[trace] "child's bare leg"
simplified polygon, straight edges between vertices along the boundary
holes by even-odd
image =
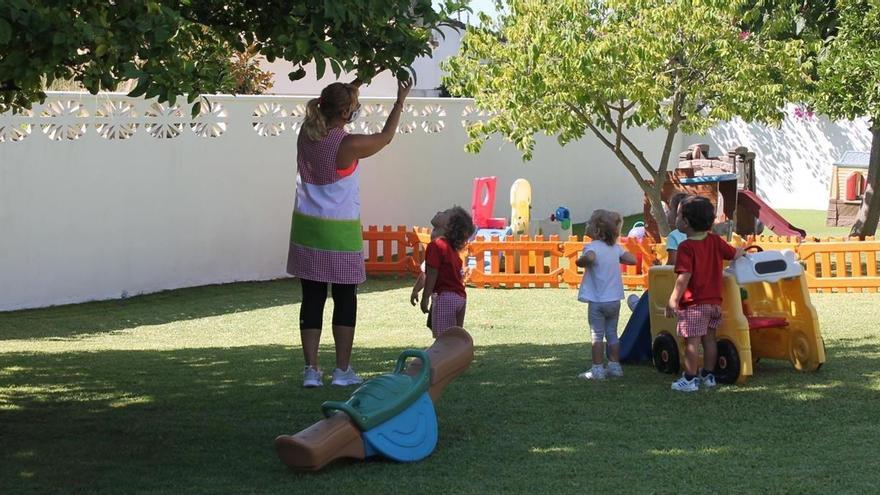
[[[704,362],[702,367],[708,372],[714,372],[717,360],[717,350],[716,329],[709,329],[706,335],[702,337],[703,353]]]
[[[597,366],[601,366],[604,362],[604,342],[600,341],[598,342],[593,342],[592,347],[592,359],[593,365]]]
[[[609,344],[609,357],[610,361],[616,362],[620,361],[619,353],[620,347],[619,343]]]
[[[697,375],[699,366],[699,348],[701,340],[701,337],[686,337],[685,361],[686,375],[693,376]]]

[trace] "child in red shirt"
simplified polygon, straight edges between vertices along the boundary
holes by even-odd
[[[715,209],[707,198],[695,196],[682,203],[681,212],[677,219],[677,227],[689,237],[678,246],[675,270],[678,276],[666,310],[667,316],[677,316],[677,333],[686,339],[685,358],[685,371],[680,379],[672,384],[672,390],[686,392],[698,391],[700,383],[707,388],[715,387],[714,370],[717,358],[717,345],[715,334],[720,322],[722,296],[723,260],[732,260],[744,254],[742,249],[733,247],[716,234],[710,232],[715,218]],[[702,342],[704,357],[703,370],[699,371],[699,347]]]
[[[463,208],[456,206],[447,210],[438,212],[431,221],[432,225],[444,226],[443,233],[432,240],[427,247],[425,256],[426,272],[425,284],[421,302],[421,310],[425,313],[431,312],[431,328],[435,339],[452,326],[463,327],[466,305],[466,295],[462,273],[462,260],[460,253],[475,230],[471,217]],[[431,300],[425,296],[431,294]]]

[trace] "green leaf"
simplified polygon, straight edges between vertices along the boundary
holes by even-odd
[[[315,59],[316,76],[320,80],[323,76],[326,69],[326,62],[324,58],[319,57]]]

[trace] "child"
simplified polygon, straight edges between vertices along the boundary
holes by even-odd
[[[420,266],[420,272],[412,288],[410,299],[410,303],[414,306],[419,302],[419,295],[425,286],[426,276],[426,264],[424,260]],[[433,241],[443,235],[446,225],[447,216],[438,213],[432,220],[432,230],[430,238]],[[432,316],[429,308],[426,326],[432,330],[432,324],[431,320]]]
[[[666,265],[675,266],[678,246],[687,238],[686,234],[677,228],[677,221],[681,209],[681,205],[691,196],[686,193],[677,193],[669,200],[669,208],[667,214],[668,223],[670,227],[676,227],[668,235],[666,241],[666,249],[668,255]]]
[[[576,265],[585,269],[578,296],[579,301],[588,303],[588,321],[592,336],[592,368],[578,375],[578,378],[590,380],[602,380],[606,378],[606,371],[602,365],[604,361],[603,337],[609,346],[610,356],[607,368],[607,374],[616,377],[622,376],[623,372],[619,360],[619,346],[617,331],[621,301],[624,297],[620,263],[634,265],[637,261],[633,254],[625,251],[617,242],[622,225],[622,218],[618,213],[600,209],[593,212],[588,225],[589,229],[588,233],[593,239],[584,249],[581,257],[576,261]]]
[[[463,327],[466,307],[466,295],[463,279],[461,251],[476,229],[470,215],[461,207],[455,206],[435,215],[431,222],[435,229],[440,225],[443,233],[432,240],[426,249],[425,260],[426,265],[424,290],[421,302],[422,313],[431,313],[431,326],[433,337],[438,337],[450,327],[455,326]],[[431,294],[431,302],[426,296]]]
[[[678,246],[675,271],[678,275],[666,309],[667,317],[677,316],[677,333],[686,339],[685,356],[685,373],[670,386],[674,391],[693,392],[698,390],[700,381],[705,388],[715,387],[714,369],[717,357],[717,347],[715,332],[720,322],[722,294],[723,260],[733,260],[742,255],[744,250],[734,248],[716,234],[710,232],[715,219],[715,209],[707,198],[696,196],[683,202],[676,226],[689,237]],[[702,342],[703,348],[703,369],[699,371],[699,346]]]

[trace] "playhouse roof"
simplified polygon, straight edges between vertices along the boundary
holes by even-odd
[[[844,152],[839,159],[835,161],[834,166],[839,167],[862,168],[868,168],[869,164],[869,152],[863,152],[850,150]]]

